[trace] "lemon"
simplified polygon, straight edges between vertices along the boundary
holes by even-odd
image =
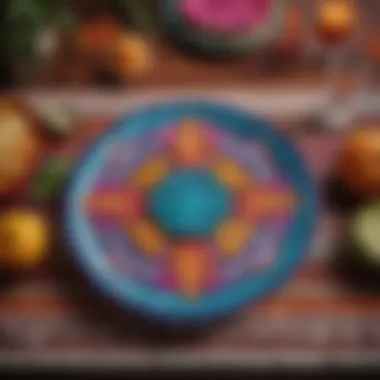
[[[6,212],[0,219],[0,266],[6,269],[30,269],[36,267],[44,261],[47,255],[51,236],[50,232],[49,223],[45,217],[37,213],[31,211],[17,210]]]

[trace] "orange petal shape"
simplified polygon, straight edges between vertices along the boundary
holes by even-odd
[[[126,231],[130,236],[133,242],[136,246],[139,249],[145,254],[152,258],[156,257],[164,252],[166,247],[166,237],[156,225],[152,222],[148,220],[141,219],[130,225]]]
[[[125,189],[125,191],[115,190],[110,190],[102,192],[94,193],[87,197],[84,205],[86,213],[90,215],[97,216],[120,218],[127,222],[136,219],[142,212],[142,201],[141,196],[136,192]]]
[[[295,206],[296,200],[294,194],[289,191],[273,191],[272,189],[253,189],[243,192],[240,204],[240,215],[249,220],[258,220],[273,215],[286,213],[292,211]]]
[[[207,249],[201,245],[193,244],[178,245],[173,253],[173,270],[176,277],[178,285],[186,298],[191,299],[195,299],[200,296],[205,287],[208,274],[209,273],[210,265],[209,259],[207,255]]]
[[[210,150],[210,145],[200,125],[195,121],[187,121],[178,128],[173,143],[173,154],[176,162],[183,166],[189,166],[191,167],[204,165],[207,161]]]
[[[251,223],[243,220],[236,219],[232,219],[223,223],[219,228],[216,234],[215,238],[217,247],[221,252],[227,256],[234,257],[240,253],[243,249],[245,245],[254,232],[254,228]]]
[[[161,157],[153,157],[146,161],[139,167],[136,170],[132,175],[131,181],[131,185],[136,188],[142,190],[146,190],[154,186],[158,183],[163,180],[168,173],[170,169],[168,164],[165,158],[160,156]]]
[[[217,177],[222,184],[227,187],[233,190],[240,189],[249,185],[252,180],[246,171],[238,165],[233,159],[226,158],[222,158],[217,161],[214,167],[214,171]]]

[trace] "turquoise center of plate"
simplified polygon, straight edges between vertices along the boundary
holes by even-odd
[[[204,170],[187,170],[173,172],[162,182],[153,189],[149,195],[149,206],[151,215],[156,221],[166,232],[174,236],[181,237],[206,237],[212,235],[223,220],[227,218],[231,211],[232,205],[232,197],[230,193],[217,179],[211,172]]]

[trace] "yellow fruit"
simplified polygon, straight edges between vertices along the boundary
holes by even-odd
[[[10,100],[0,99],[0,196],[12,196],[29,173],[32,168],[39,151],[39,140],[37,136],[35,123],[30,115]]]
[[[152,49],[149,43],[141,36],[134,34],[123,34],[118,40],[116,46],[116,64],[118,72],[126,79],[134,79],[143,77],[151,71],[153,64]]]
[[[0,218],[0,265],[6,269],[30,269],[39,265],[46,257],[48,250],[51,237],[50,229],[46,218],[34,212],[21,210],[17,210],[8,212]]]
[[[357,22],[357,13],[355,8],[349,0],[324,0],[320,6],[317,19],[319,32],[320,37],[326,42],[339,42],[347,37],[355,27]]]

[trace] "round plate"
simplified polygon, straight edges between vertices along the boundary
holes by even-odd
[[[155,318],[180,323],[197,323],[229,314],[241,307],[275,291],[289,276],[302,260],[316,225],[317,205],[316,187],[301,158],[289,140],[274,130],[264,121],[227,106],[203,102],[181,102],[153,106],[124,118],[92,147],[78,164],[71,181],[65,203],[65,223],[68,239],[78,260],[92,280],[108,295]]]
[[[214,0],[179,0],[179,8],[185,20],[192,24],[197,28],[213,32],[226,33],[244,33],[260,27],[266,20],[271,11],[273,4],[273,0],[226,0],[221,3]]]
[[[215,57],[242,54],[252,50],[269,44],[278,38],[283,28],[286,17],[286,12],[287,8],[285,2],[272,1],[271,9],[266,18],[266,20],[259,25],[253,24],[251,28],[239,33],[221,33],[217,30],[206,30],[196,26],[192,23],[188,21],[179,8],[179,3],[174,0],[164,0],[161,12],[163,23],[165,28],[170,36],[181,45],[191,50],[194,50]]]

